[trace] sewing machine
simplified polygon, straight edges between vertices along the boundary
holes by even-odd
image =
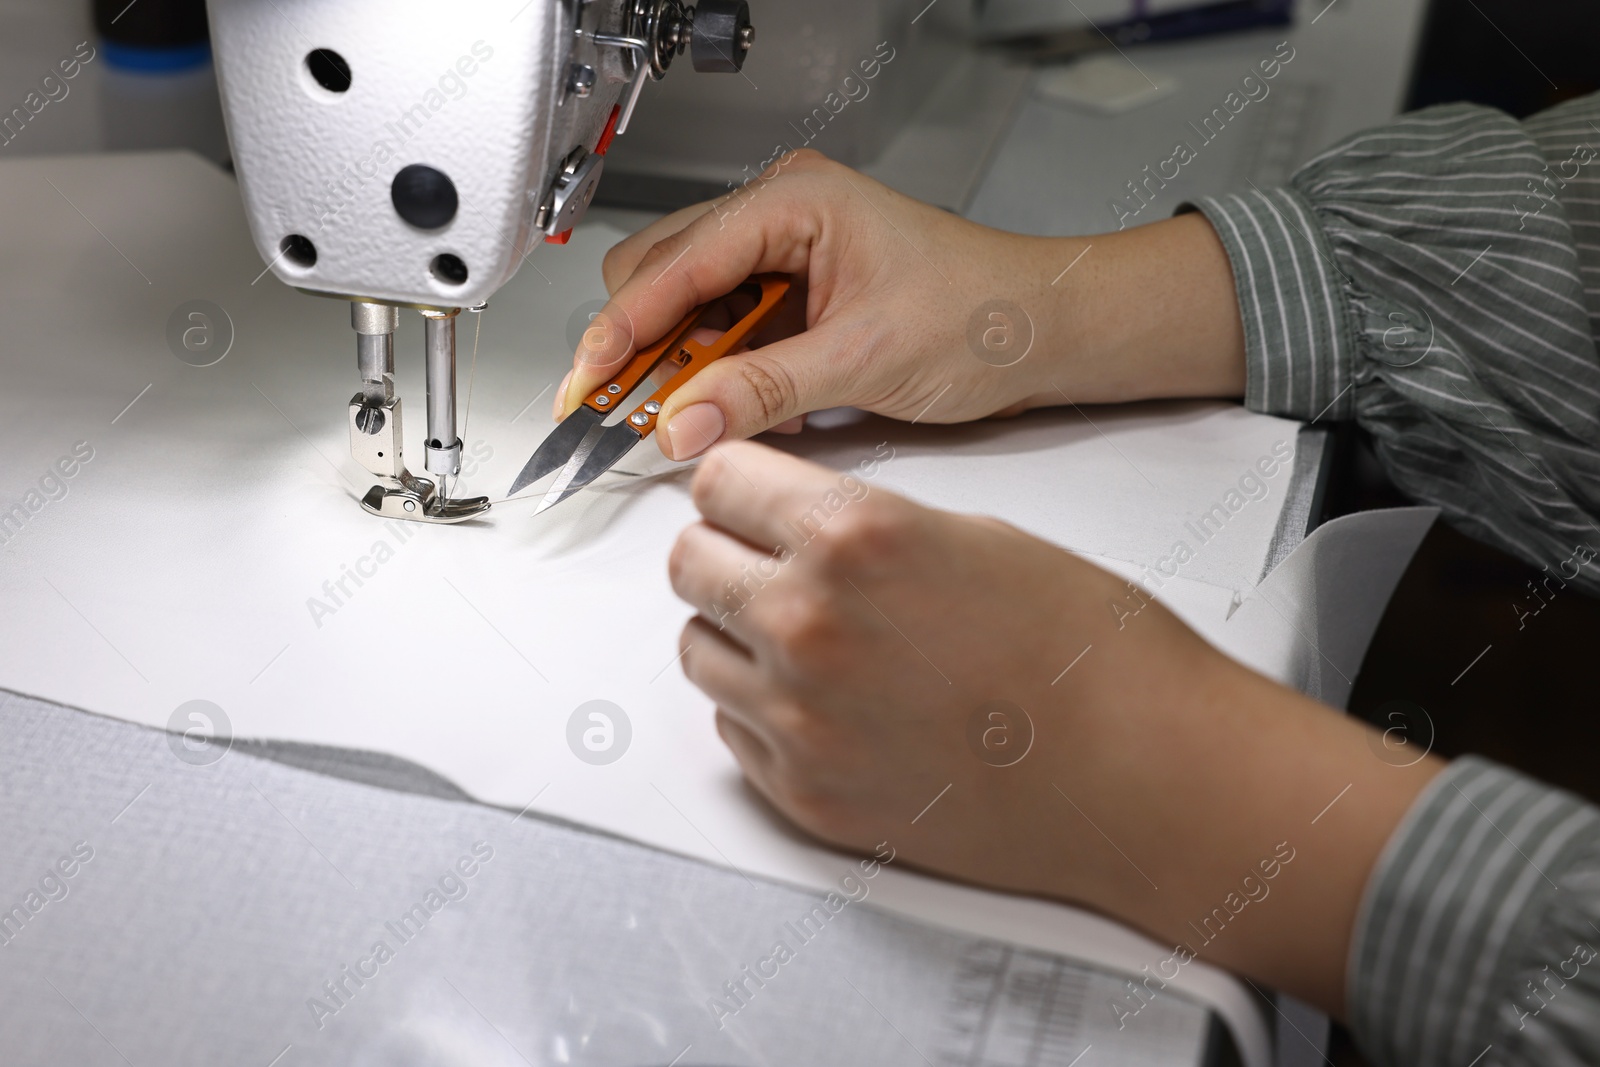
[[[646,81],[659,80],[686,50],[696,71],[738,73],[755,37],[744,0],[702,0],[696,8],[671,0],[498,0],[444,4],[420,0],[209,0],[212,38],[235,165],[255,244],[273,273],[302,292],[350,300],[362,388],[348,404],[351,454],[380,481],[362,499],[362,507],[382,516],[436,523],[456,523],[488,510],[488,498],[452,499],[448,480],[460,475],[462,446],[456,427],[456,322],[460,311],[478,312],[542,241],[562,245],[594,197],[611,139],[625,132]],[[394,337],[401,308],[414,308],[425,317],[427,402],[424,468],[433,480],[411,473],[404,460],[401,400],[394,392]]]

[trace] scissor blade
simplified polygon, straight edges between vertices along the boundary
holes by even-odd
[[[528,486],[569,462],[580,449],[586,436],[604,421],[601,414],[586,406],[577,409],[568,416],[546,437],[512,484],[507,496],[514,496]]]
[[[597,427],[587,434],[559,474],[535,511],[538,514],[575,492],[580,486],[568,489],[578,474],[602,435],[602,431]]]
[[[582,455],[575,453],[572,461],[549,491],[535,513],[541,512],[559,503],[590,484],[611,468],[636,445],[642,440],[641,436],[625,422],[604,429],[581,445]]]

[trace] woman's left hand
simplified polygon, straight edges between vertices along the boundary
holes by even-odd
[[[1432,756],[1394,767],[1373,730],[1222,657],[1143,591],[1054,546],[995,520],[940,512],[753,442],[715,447],[696,472],[692,494],[704,520],[683,532],[670,557],[672,587],[698,611],[681,634],[684,670],[717,704],[717,726],[752,784],[782,813],[822,840],[865,853],[885,841],[902,861],[955,879],[1086,903],[1199,955],[1340,1013],[1350,938],[1360,897],[1380,850],[1418,792],[1443,764]],[[1214,943],[1197,939],[1190,924],[1238,896],[1244,878],[1271,878],[1272,903],[1255,907]]]
[[[1082,824],[1043,848],[1038,836],[1040,809],[1062,803],[1051,782],[1085,738],[1115,733],[1116,716],[1130,706],[1175,707],[1192,679],[1222,659],[1166,611],[1151,603],[1124,631],[1113,603],[1139,607],[1125,582],[1047,543],[995,520],[940,512],[758,444],[734,443],[714,449],[697,471],[692,494],[705,520],[683,531],[670,557],[672,587],[700,613],[682,631],[684,671],[718,704],[717,725],[756,788],[795,822],[828,842],[868,849],[885,839],[910,860],[953,877],[1034,892],[1074,896],[1087,858],[1116,861],[1094,830]]]

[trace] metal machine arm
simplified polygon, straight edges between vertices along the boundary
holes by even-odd
[[[542,240],[561,244],[591,204],[612,136],[625,130],[645,81],[659,79],[685,50],[698,71],[739,71],[755,37],[744,0],[702,0],[697,8],[672,0],[220,0],[208,0],[214,47],[236,169],[257,249],[279,279],[306,292],[351,300],[362,389],[349,404],[351,454],[380,480],[361,503],[377,514],[431,522],[458,522],[487,510],[488,499],[452,500],[446,482],[460,472],[461,446],[455,424],[455,322],[461,309],[481,310]],[[426,316],[428,401],[424,467],[433,480],[412,475],[404,464],[400,400],[393,394],[394,338],[400,307]]]

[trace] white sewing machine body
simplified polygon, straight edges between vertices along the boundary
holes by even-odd
[[[440,307],[482,304],[511,277],[541,234],[533,219],[562,162],[575,149],[593,150],[630,75],[628,54],[578,35],[578,16],[594,31],[608,13],[617,30],[621,0],[578,6],[561,0],[533,0],[518,14],[513,3],[439,3],[429,0],[209,0],[217,65],[241,190],[257,247],[281,280],[302,289],[390,303]],[[403,218],[394,201],[394,178],[411,164],[435,168],[452,182],[459,206],[437,225],[418,225]],[[584,63],[598,76],[585,98],[568,91],[568,69]],[[466,279],[452,282],[432,266],[440,255],[454,255],[466,268]],[[320,84],[331,54],[347,63],[343,90]],[[312,245],[310,256],[285,247],[297,235]]]
[[[690,49],[696,70],[737,72],[754,39],[746,2],[703,0],[698,10],[674,0],[288,0],[207,0],[219,82],[237,174],[255,245],[274,273],[291,287],[351,300],[363,390],[349,401],[351,453],[382,481],[361,502],[370,512],[396,518],[456,523],[487,510],[488,499],[450,500],[446,479],[460,475],[461,446],[455,427],[455,317],[462,308],[479,309],[515,272],[540,240],[562,242],[593,199],[612,135],[623,132],[645,81],[662,78],[675,57]],[[427,470],[435,480],[414,477],[404,465],[400,402],[393,392],[393,339],[399,306],[419,309],[427,318]]]

